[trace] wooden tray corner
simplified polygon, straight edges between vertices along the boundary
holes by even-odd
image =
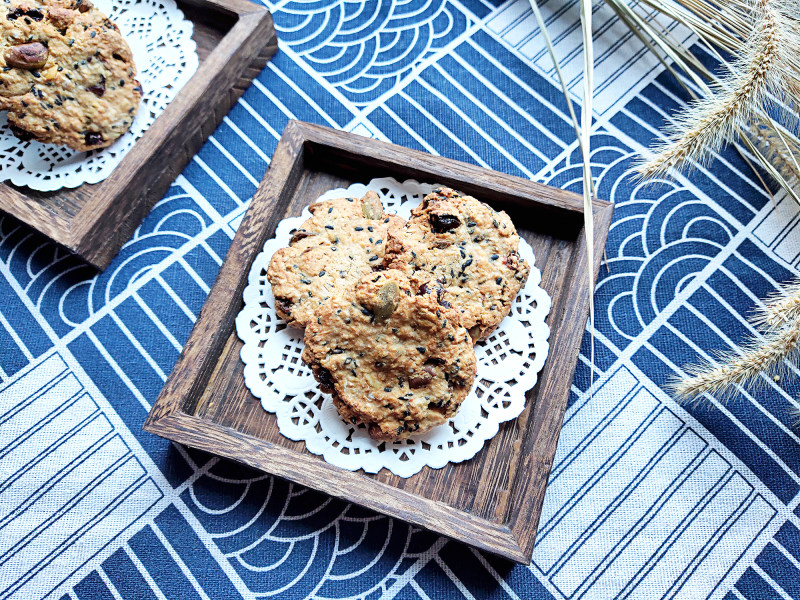
[[[231,245],[212,290],[177,363],[147,419],[144,429],[166,438],[230,458],[290,480],[404,520],[523,564],[530,561],[542,504],[588,313],[589,287],[581,196],[504,174],[328,128],[292,121],[287,125],[268,170]],[[274,415],[266,412],[245,387],[234,320],[243,305],[242,296],[252,262],[283,217],[298,215],[304,206],[326,190],[383,176],[449,185],[509,212],[521,235],[532,245],[544,287],[552,298],[550,352],[536,386],[528,392],[526,408],[518,418],[505,424],[472,460],[438,469],[427,468],[406,480],[384,470],[375,475],[347,471],[331,465],[279,433]],[[592,267],[596,278],[614,207],[606,201],[594,202],[595,250]]]
[[[245,0],[177,0],[178,5],[194,26],[193,36],[200,61],[199,69],[109,176],[102,182],[54,192],[41,192],[0,182],[0,210],[10,214],[52,239],[100,270],[107,266],[156,202],[161,199],[169,187],[237,100],[277,50],[277,40],[270,12],[265,6]]]

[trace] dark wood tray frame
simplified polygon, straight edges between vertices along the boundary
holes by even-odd
[[[85,184],[77,188],[45,193],[7,184],[0,184],[0,209],[18,218],[101,270],[107,266],[156,202],[161,199],[170,185],[277,50],[277,41],[271,15],[266,7],[246,0],[178,0],[178,4],[195,26],[194,35],[200,60],[199,69],[107,179],[97,184]]]
[[[542,503],[588,312],[587,258],[583,230],[582,198],[574,194],[482,168],[323,127],[292,121],[287,125],[268,170],[231,245],[218,276],[183,351],[145,423],[146,430],[175,441],[228,457],[262,470],[401,519],[521,563],[530,562]],[[235,332],[234,320],[242,305],[242,296],[251,264],[282,218],[298,214],[302,208],[325,190],[382,176],[450,185],[509,212],[521,234],[532,244],[544,287],[552,297],[550,353],[537,384],[528,394],[526,408],[519,418],[502,425],[497,435],[471,460],[437,469],[426,468],[406,480],[384,470],[375,475],[347,471],[329,464],[278,432],[275,416],[263,410],[255,397],[245,388],[239,354],[242,344]],[[596,278],[613,211],[610,202],[594,201],[594,274]]]

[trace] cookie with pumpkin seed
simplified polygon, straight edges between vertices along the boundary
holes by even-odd
[[[129,129],[134,120],[142,95],[131,50],[116,25],[88,0],[6,0],[0,7],[0,109],[7,110],[10,129],[20,139],[63,145],[82,151],[109,146]]]
[[[391,226],[401,226],[406,221],[395,215],[386,213],[376,192],[368,192],[362,199],[349,197],[323,201],[310,205],[309,210],[312,215],[294,232],[288,247],[280,249],[273,255],[267,273],[275,300],[276,313],[293,326],[304,327],[314,319],[320,306],[339,290],[352,287],[363,275],[382,269],[387,229]]]
[[[342,417],[354,424],[365,423],[371,438],[379,440],[399,440],[443,424],[455,414],[471,388],[476,374],[476,359],[471,338],[465,328],[460,325],[458,314],[436,290],[419,292],[406,275],[395,269],[364,275],[355,285],[341,288],[318,310],[314,319],[306,328],[302,358],[311,368],[322,390],[332,394],[334,403]]]
[[[427,195],[405,225],[393,225],[389,231],[385,262],[387,268],[403,270],[420,287],[443,290],[459,313],[462,324],[468,329],[474,341],[487,338],[508,314],[515,298],[527,279],[531,267],[518,255],[519,237],[510,217],[503,211],[496,211],[483,202],[449,188],[440,188]]]

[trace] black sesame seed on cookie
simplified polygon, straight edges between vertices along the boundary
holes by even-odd
[[[339,289],[353,286],[361,276],[382,268],[384,256],[384,243],[378,244],[371,240],[376,233],[383,240],[390,225],[402,225],[405,221],[395,215],[386,215],[377,194],[370,192],[360,199],[342,198],[315,203],[309,207],[312,217],[304,222],[292,237],[289,247],[278,250],[272,258],[267,273],[276,301],[276,312],[293,326],[304,327],[315,319],[317,309]]]
[[[303,360],[310,365],[322,390],[332,394],[334,405],[347,422],[365,424],[371,437],[378,440],[399,440],[443,424],[454,416],[469,392],[476,374],[476,360],[472,342],[466,329],[459,325],[459,315],[454,309],[442,307],[435,290],[420,294],[406,275],[395,269],[363,276],[353,285],[340,289],[323,305],[317,309],[317,319],[306,327]]]
[[[468,329],[474,341],[488,337],[508,313],[517,294],[527,279],[531,267],[518,255],[519,237],[506,212],[498,212],[472,197],[463,195],[449,188],[439,188],[424,198],[422,205],[412,211],[412,216],[404,226],[395,225],[389,229],[384,262],[386,267],[403,271],[423,290],[437,288],[447,292],[448,301],[458,310],[463,325]]]
[[[8,110],[8,121],[12,132],[23,140],[35,139],[42,142],[63,145],[82,151],[108,146],[130,128],[142,96],[131,51],[115,24],[87,0],[7,0],[4,8],[6,19],[0,18],[0,110]]]

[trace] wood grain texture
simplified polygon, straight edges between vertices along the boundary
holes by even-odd
[[[583,232],[582,198],[569,192],[440,157],[304,123],[290,122],[272,159],[271,165],[236,235],[216,281],[181,356],[144,425],[148,431],[216,453],[402,519],[519,562],[530,561],[537,524],[587,316],[590,285]],[[305,450],[304,444],[286,439],[278,431],[275,416],[265,411],[244,385],[240,352],[242,345],[235,332],[234,319],[242,307],[242,296],[251,264],[282,218],[296,215],[325,190],[384,176],[451,185],[509,213],[522,236],[532,245],[544,287],[552,298],[550,353],[537,385],[528,393],[525,411],[516,419],[501,426],[499,432],[472,460],[438,469],[426,468],[406,480],[384,470],[377,474],[352,473],[330,465]],[[595,253],[591,266],[596,277],[613,209],[608,202],[594,202]]]
[[[0,210],[13,215],[78,255],[98,269],[106,267],[155,203],[159,200],[253,79],[277,50],[277,40],[269,11],[261,5],[245,0],[178,0],[178,4],[194,25],[193,38],[197,44],[200,66],[194,75],[105,181],[52,192],[42,192],[0,183]]]

